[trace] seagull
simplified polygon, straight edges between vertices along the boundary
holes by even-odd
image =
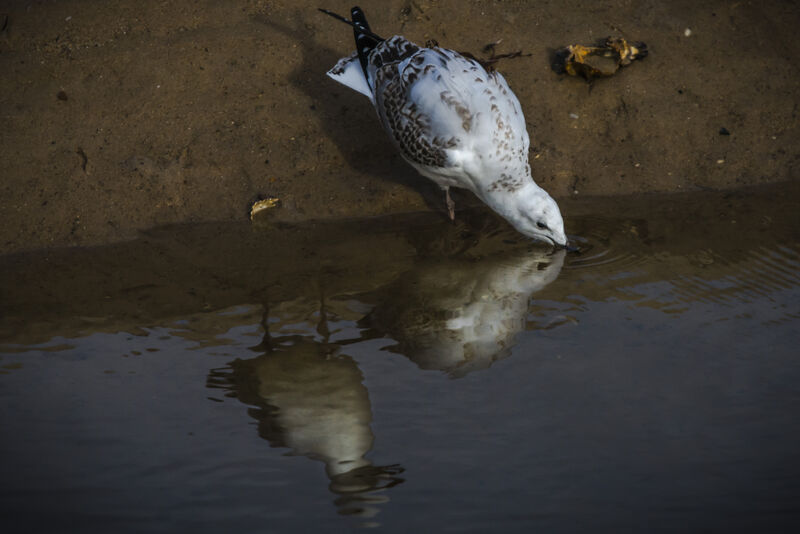
[[[326,74],[332,79],[368,97],[375,108],[382,124],[406,161],[444,190],[449,217],[454,220],[454,203],[449,194],[449,187],[468,189],[523,234],[561,248],[568,247],[561,214],[557,204],[549,194],[534,182],[528,160],[529,138],[520,103],[501,74],[491,68],[487,69],[475,58],[429,43],[427,47],[420,47],[400,35],[385,39],[373,33],[360,7],[352,7],[351,20],[324,9],[320,11],[352,26],[357,51],[342,59]]]

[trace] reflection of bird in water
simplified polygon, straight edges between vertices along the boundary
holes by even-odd
[[[371,327],[381,333],[387,333],[399,343],[389,349],[404,354],[422,368],[442,370],[454,377],[460,377],[474,370],[487,368],[496,360],[508,355],[518,333],[525,329],[530,296],[557,278],[564,261],[564,250],[549,254],[525,249],[478,259],[448,259],[419,265],[380,294],[377,305],[367,318]]]
[[[529,138],[520,103],[501,74],[493,70],[488,71],[475,59],[438,46],[420,47],[401,36],[384,39],[372,33],[361,9],[356,7],[351,9],[352,22],[326,10],[322,11],[353,26],[357,51],[337,63],[327,74],[336,81],[368,97],[374,106],[384,127],[407,162],[445,191],[450,218],[454,219],[454,204],[449,195],[449,187],[467,188],[523,234],[562,247],[567,245],[561,213],[555,201],[533,181],[528,160]]]
[[[363,377],[355,362],[350,357],[335,354],[336,346],[313,342],[298,336],[290,339],[273,338],[269,342],[276,347],[274,351],[250,360],[236,360],[230,364],[232,372],[214,372],[216,382],[223,378],[224,387],[231,389],[242,402],[259,407],[249,413],[259,421],[259,432],[273,447],[289,447],[293,453],[324,462],[331,490],[339,496],[336,501],[341,513],[368,517],[377,513],[377,509],[370,505],[388,501],[382,490],[402,482],[397,476],[402,470],[399,466],[374,466],[365,457],[372,447],[373,435],[370,427],[372,416],[368,392],[362,383]]]

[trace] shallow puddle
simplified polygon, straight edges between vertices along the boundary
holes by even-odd
[[[800,223],[797,186],[741,192],[566,202],[567,228],[582,253],[553,252],[526,241],[485,211],[463,212],[453,225],[437,214],[289,226],[210,224],[158,229],[136,241],[111,246],[0,257],[0,403],[2,484],[0,510],[10,531],[337,531],[356,526],[379,526],[388,531],[457,531],[772,530],[797,524],[800,352]]]

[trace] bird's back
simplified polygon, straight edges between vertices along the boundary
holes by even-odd
[[[487,174],[514,176],[527,173],[527,155],[529,142],[521,107],[502,76],[495,71],[489,72],[476,60],[447,49],[417,47],[402,37],[396,36],[381,43],[370,55],[367,73],[376,108],[384,126],[389,132],[405,158],[423,173],[443,185],[451,185],[473,189],[486,186]],[[474,184],[476,178],[483,180]]]

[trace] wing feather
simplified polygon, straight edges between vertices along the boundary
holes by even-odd
[[[340,59],[334,67],[327,72],[328,76],[338,82],[364,95],[373,100],[373,96],[372,91],[367,82],[359,58],[358,52],[355,52],[348,57]]]

